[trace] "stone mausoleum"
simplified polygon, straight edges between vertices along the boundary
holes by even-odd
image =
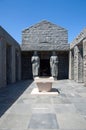
[[[41,22],[36,24],[22,31],[22,44],[16,43],[18,42],[14,39],[0,26],[0,87],[3,87],[7,85],[8,84],[16,82],[19,80],[33,79],[32,66],[31,59],[35,51],[37,54],[40,60],[39,77],[47,77],[51,76],[50,61],[50,56],[51,58],[53,52],[55,52],[55,53],[58,58],[58,66],[57,64],[58,71],[58,75],[56,78],[57,80],[66,79],[74,80],[74,81],[82,83],[86,86],[86,29],[85,29],[76,37],[72,43],[68,44],[68,31],[64,28],[47,21],[43,21]]]

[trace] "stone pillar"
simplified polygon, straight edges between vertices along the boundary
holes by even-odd
[[[71,70],[72,66],[71,68],[71,56],[72,58],[71,54],[72,56],[71,52],[72,53],[70,49],[69,56],[69,79],[72,79]]]
[[[2,87],[2,42],[0,40],[0,87]]]
[[[13,84],[16,80],[16,73],[15,68],[16,70],[15,61],[15,47],[16,46],[12,45],[11,52],[11,69],[12,77],[11,81]]]
[[[73,80],[74,78],[74,54],[73,50],[74,49],[70,50],[69,57],[69,79]]]
[[[79,60],[78,62],[79,58],[79,51],[78,46],[75,46],[74,49],[74,79],[77,83],[78,81],[78,68]]]
[[[0,42],[0,87],[2,87],[6,86],[6,44],[4,40],[3,40],[1,41]]]
[[[15,69],[16,73],[16,81],[21,80],[21,54],[20,49],[17,49],[16,52],[16,57],[15,55],[16,59],[15,63],[16,61],[15,65],[16,63],[15,67],[16,65],[16,71]]]
[[[18,67],[18,80],[21,80],[21,51],[19,49],[18,58],[18,62],[19,60]]]
[[[2,60],[3,64],[2,66],[3,74],[3,82],[4,86],[7,84],[6,79],[6,43],[4,41],[3,48],[3,55],[2,56],[3,60],[2,58],[3,62]]]
[[[83,41],[83,70],[84,68],[83,73],[84,81],[85,87],[86,85],[86,39],[84,40]]]
[[[78,82],[81,83],[83,82],[83,48],[82,44],[80,45],[79,46],[78,59]]]

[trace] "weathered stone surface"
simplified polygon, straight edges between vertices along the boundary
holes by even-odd
[[[73,40],[74,41],[70,43],[70,49],[71,49],[76,45],[78,44],[85,39],[86,39],[86,28],[84,28],[80,34]]]
[[[59,128],[58,125],[56,117],[56,115],[54,114],[49,113],[45,114],[34,113],[34,115],[33,113],[28,127],[30,129],[58,129]]]
[[[35,94],[31,94],[32,91],[37,87],[34,82],[29,81],[31,80],[25,80],[27,81],[22,81],[18,83],[10,85],[10,87],[6,88],[0,91],[0,130],[86,130],[86,88],[81,84],[73,82],[75,81],[65,80],[59,80],[54,82],[52,87],[58,89],[60,92],[60,94],[50,94],[52,95],[46,94],[39,94],[41,95]],[[12,101],[13,98],[13,103]]]
[[[40,51],[38,50],[43,51],[53,51],[51,50],[60,51],[69,51],[70,45],[69,44],[59,45],[53,45],[53,43],[50,45],[45,43],[41,45],[42,44],[35,44],[34,46],[33,42],[31,46],[31,44],[22,44],[21,46],[21,50],[24,51],[34,51],[32,50]]]
[[[34,54],[31,59],[32,67],[33,78],[34,77],[35,77],[39,76],[39,72],[40,64],[40,59],[38,55],[37,56],[37,52],[34,52]]]
[[[74,50],[70,50],[69,57],[69,79],[75,80],[74,79]]]
[[[86,55],[86,28],[77,36],[76,40],[75,38],[74,40],[70,45],[70,56],[71,54],[70,59],[70,69],[69,67],[70,72],[69,70],[70,79],[73,79],[77,82],[84,82],[85,86],[86,84],[86,70],[85,72],[86,68],[86,57],[85,59]]]
[[[30,27],[31,28],[25,29],[22,33],[22,44],[21,49],[24,50],[55,50],[53,49],[58,50],[67,50],[69,49],[69,45],[67,44],[68,42],[68,35],[67,30],[61,27],[51,23],[47,21],[43,21],[35,25]]]
[[[86,38],[83,42],[83,63],[84,71],[83,69],[84,75],[83,73],[84,77],[84,82],[86,87]]]
[[[50,64],[51,72],[52,78],[53,76],[56,80],[57,79],[58,73],[58,57],[54,51],[52,55],[50,58]],[[54,55],[54,53],[55,53],[55,54]]]
[[[83,82],[83,64],[82,55],[79,47],[77,46],[75,46],[74,49],[74,80],[78,82]]]
[[[78,82],[83,82],[83,44],[81,44],[80,46],[79,44],[79,48],[78,61]]]
[[[77,83],[78,81],[78,55],[79,49],[78,51],[78,46],[75,46],[74,49],[74,79]]]
[[[18,43],[0,26],[0,87],[2,87],[9,83],[13,83],[17,80],[22,79],[20,78],[21,74],[21,65],[20,65],[21,63],[20,58],[21,56],[20,47]],[[18,56],[16,57],[17,52],[19,53]],[[17,63],[17,58],[18,58],[19,63]],[[17,75],[18,73],[18,77]]]

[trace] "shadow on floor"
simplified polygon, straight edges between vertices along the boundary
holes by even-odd
[[[8,110],[10,106],[11,108],[11,106],[21,95],[29,86],[33,81],[32,80],[29,80],[25,81],[21,81],[14,84],[8,85],[4,88],[1,88],[0,91],[0,118],[7,110],[7,108]]]
[[[52,92],[58,92],[60,95],[60,91],[56,88],[52,88],[51,91]]]

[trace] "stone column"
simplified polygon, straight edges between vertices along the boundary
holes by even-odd
[[[12,77],[11,81],[13,84],[16,80],[16,73],[15,68],[16,70],[15,61],[15,46],[13,44],[11,50],[11,56],[12,54],[11,59],[11,69]]]
[[[79,58],[79,51],[78,46],[75,46],[74,49],[74,79],[77,83],[78,81],[78,68],[79,60],[78,62]]]
[[[86,39],[84,40],[83,41],[83,67],[84,71],[83,69],[84,74],[83,72],[84,81],[85,87],[86,85]]]
[[[15,55],[16,58],[16,62],[15,60],[16,64],[16,80],[21,80],[21,54],[20,49],[17,49],[16,52],[16,57]]]
[[[2,42],[0,40],[0,87],[2,87]]]
[[[18,58],[19,63],[18,66],[18,80],[21,80],[21,51],[19,49]]]
[[[0,42],[0,87],[2,87],[6,86],[6,44],[4,40],[3,40],[1,41]]]
[[[81,83],[83,82],[83,48],[82,44],[80,45],[79,46],[78,59],[78,82]]]
[[[74,57],[73,50],[74,49],[70,50],[69,57],[69,79],[73,80],[74,78]]]

